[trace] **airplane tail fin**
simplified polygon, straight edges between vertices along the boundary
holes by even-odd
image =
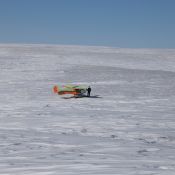
[[[55,85],[53,88],[53,92],[56,93],[60,92],[59,91],[58,86]]]

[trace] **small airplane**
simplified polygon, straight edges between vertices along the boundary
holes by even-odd
[[[78,85],[65,85],[59,86],[61,85],[55,85],[53,88],[53,92],[59,95],[71,94],[75,96],[73,97],[83,96],[87,91],[88,86]]]

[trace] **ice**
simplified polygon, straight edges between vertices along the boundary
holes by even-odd
[[[63,175],[92,174],[107,175],[113,174],[118,175],[174,175],[175,169],[175,79],[175,49],[129,49],[105,47],[52,45],[0,44],[0,145],[0,174],[5,175]],[[92,88],[92,98],[71,98],[65,99],[53,93],[51,88],[57,84],[77,84],[90,85]]]

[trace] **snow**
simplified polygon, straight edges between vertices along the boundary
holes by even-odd
[[[175,112],[175,49],[130,49],[103,47],[79,46],[37,45],[30,45],[0,44],[0,51],[0,152],[0,175],[68,175],[87,174],[111,175],[109,174],[122,175],[174,175],[175,169],[175,120],[174,116]],[[91,85],[92,89],[92,98],[78,98],[65,99],[60,96],[55,95],[52,91],[52,87],[57,84],[76,84]]]

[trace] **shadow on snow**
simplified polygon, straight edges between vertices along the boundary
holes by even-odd
[[[66,97],[61,97],[64,99],[79,98],[103,98],[98,95],[89,96],[83,95],[80,96],[76,96]]]

